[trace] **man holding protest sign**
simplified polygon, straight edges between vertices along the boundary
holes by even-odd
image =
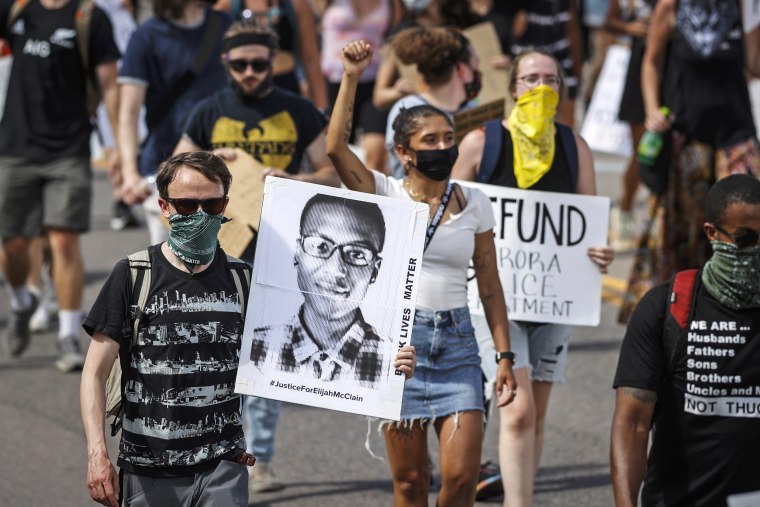
[[[487,123],[485,129],[474,130],[463,139],[453,174],[456,178],[514,188],[591,195],[596,194],[593,160],[587,144],[568,127],[555,123],[557,107],[565,85],[560,66],[554,57],[542,51],[528,51],[517,56],[510,71],[509,90],[516,103],[507,120]],[[518,384],[518,395],[509,410],[501,411],[500,459],[506,499],[510,507],[532,505],[534,479],[541,455],[544,423],[553,382],[563,382],[571,327],[565,324],[551,324],[543,322],[524,322],[510,319],[510,335],[517,358],[514,369]],[[613,250],[605,246],[588,249],[588,257],[604,272],[613,258]]]
[[[305,300],[296,315],[283,325],[262,327],[255,330],[251,353],[252,362],[260,367],[272,360],[276,369],[329,381],[347,380],[363,387],[376,388],[384,385],[389,370],[388,365],[393,352],[393,344],[389,338],[379,336],[374,327],[366,322],[359,307],[370,285],[376,281],[382,261],[380,256],[385,242],[385,222],[378,204],[317,193],[305,204],[300,221],[300,231],[293,263],[296,268],[298,286]]]
[[[232,148],[241,148],[266,167],[264,175],[292,178],[332,186],[339,186],[339,180],[326,153],[324,129],[326,123],[324,117],[309,100],[273,85],[272,63],[277,47],[277,35],[269,29],[251,23],[234,22],[222,39],[222,62],[227,70],[230,86],[201,101],[190,113],[185,123],[183,135],[175,149],[175,154],[190,151],[211,150],[228,160],[234,160],[235,155]],[[251,492],[279,490],[283,487],[271,473],[269,465],[274,453],[274,435],[280,411],[280,401],[247,397],[244,401],[246,416],[248,448],[259,457],[259,466],[252,470]],[[312,173],[300,174],[304,154],[313,168]],[[253,245],[240,257],[249,262]]]
[[[232,177],[222,159],[209,153],[189,153],[170,158],[159,167],[157,181],[161,211],[171,225],[167,242],[149,247],[142,270],[125,258],[115,266],[82,326],[92,337],[83,371],[80,392],[82,418],[87,438],[88,456],[87,486],[93,501],[113,507],[119,505],[120,492],[134,506],[163,505],[247,505],[247,466],[252,466],[254,459],[243,451],[244,441],[239,396],[234,391],[245,303],[240,299],[238,285],[247,286],[247,265],[227,257],[218,244],[217,235],[223,222]],[[109,457],[104,433],[106,380],[117,357],[121,361],[123,417],[118,462],[122,475],[118,475]],[[140,280],[153,280],[142,287],[148,290],[145,307],[137,309],[132,292],[131,269],[142,271]]]

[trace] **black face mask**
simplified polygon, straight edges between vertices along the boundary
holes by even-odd
[[[230,85],[237,96],[243,101],[254,101],[262,98],[266,96],[271,92],[273,85],[273,75],[270,70],[265,79],[261,81],[257,87],[252,91],[246,92],[236,80],[229,76]]]
[[[477,97],[482,88],[482,73],[478,70],[473,70],[473,78],[471,82],[465,84],[465,88],[466,102],[473,100]]]
[[[455,144],[448,149],[426,150],[416,150],[416,169],[425,176],[436,181],[444,181],[450,176],[455,162],[458,156],[458,146]]]

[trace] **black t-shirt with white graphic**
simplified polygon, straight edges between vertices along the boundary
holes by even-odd
[[[0,154],[26,158],[33,161],[46,162],[62,156],[88,156],[91,125],[86,106],[86,78],[80,54],[75,18],[79,2],[74,0],[57,9],[45,9],[38,0],[30,0],[12,26],[8,29],[8,15],[14,0],[0,0],[0,37],[9,41],[14,55],[3,119],[0,123]],[[90,23],[90,53],[89,66],[93,74],[99,64],[115,61],[120,57],[114,41],[112,26],[107,16],[102,10],[94,8]]]
[[[760,308],[734,311],[723,306],[700,287],[692,321],[687,324],[687,334],[677,351],[677,357],[672,376],[658,396],[652,443],[642,495],[643,506],[725,506],[727,495],[760,490],[760,476],[757,472],[757,460],[760,455]],[[614,386],[658,391],[667,368],[662,336],[669,297],[667,284],[653,289],[642,298],[631,319],[622,346]]]
[[[280,88],[274,87],[271,93],[262,99],[241,100],[231,88],[227,87],[201,102],[192,110],[185,123],[184,132],[196,145],[205,150],[227,147],[241,148],[262,164],[296,174],[299,170],[301,159],[309,145],[324,131],[326,119],[310,101]]]
[[[105,283],[83,326],[88,333],[100,332],[120,343],[123,378],[125,383],[123,426],[118,465],[131,472],[152,476],[173,476],[190,475],[214,466],[221,457],[236,448],[244,448],[239,396],[234,391],[242,331],[241,304],[223,252],[219,248],[212,263],[204,272],[193,275],[179,270],[168,262],[157,245],[149,248],[152,265],[152,282],[137,340],[132,340],[129,352],[125,353],[124,345],[131,334],[130,305],[130,268],[126,258],[118,263]]]

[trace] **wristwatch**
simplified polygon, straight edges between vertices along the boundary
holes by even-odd
[[[516,355],[514,352],[510,351],[506,351],[502,352],[496,352],[495,357],[496,363],[499,363],[501,359],[506,359],[510,360],[514,365]]]

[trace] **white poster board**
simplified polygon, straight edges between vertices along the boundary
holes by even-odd
[[[267,176],[248,307],[235,390],[240,393],[393,420],[399,420],[405,376],[392,367],[397,350],[410,342],[425,233],[429,209],[426,204]]]
[[[760,24],[760,0],[743,0],[743,10],[742,14],[743,22],[743,28],[745,33],[749,33]]]
[[[494,227],[497,263],[510,319],[533,322],[596,326],[600,321],[602,277],[598,267],[587,256],[587,247],[606,245],[607,239],[610,199],[605,197],[524,190],[466,182],[461,183],[481,189],[491,200],[496,223]],[[476,281],[472,275],[468,288],[468,304],[473,314],[485,315],[478,294]]]
[[[620,45],[613,45],[608,48],[603,66],[582,125],[581,134],[593,151],[607,153],[629,158],[632,154],[630,126],[618,119],[619,108],[624,89],[630,55],[630,48]]]

